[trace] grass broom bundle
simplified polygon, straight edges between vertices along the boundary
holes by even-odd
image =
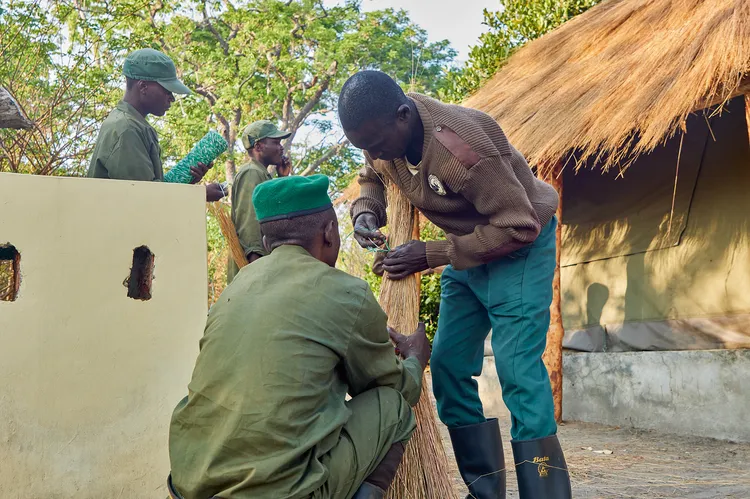
[[[220,229],[227,242],[233,259],[240,269],[249,264],[241,244],[235,227],[230,217],[220,202],[209,203],[209,210],[219,222]]]
[[[408,445],[394,481],[389,489],[387,497],[391,499],[448,499],[456,496],[451,480],[447,459],[437,424],[435,411],[432,405],[424,383],[419,402],[414,409],[417,427]],[[389,318],[389,325],[403,334],[410,334],[417,328],[419,313],[419,296],[420,274],[397,281],[383,279],[379,302]],[[388,189],[389,246],[393,248],[410,240],[420,238],[416,211],[405,196],[391,184]]]

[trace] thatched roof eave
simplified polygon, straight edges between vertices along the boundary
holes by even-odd
[[[651,151],[683,128],[690,113],[719,104],[750,90],[750,3],[746,0],[607,0],[518,51],[495,76],[464,104],[487,112],[499,122],[516,148],[543,171],[567,161],[575,150],[578,165],[597,156],[602,168],[625,167],[638,156]]]

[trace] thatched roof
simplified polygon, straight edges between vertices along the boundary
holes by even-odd
[[[725,101],[750,89],[746,76],[750,70],[750,0],[606,0],[600,4],[519,50],[495,76],[464,104],[488,113],[498,120],[514,145],[533,163],[546,170],[561,160],[568,161],[574,149],[579,162],[602,154],[600,165],[604,168],[616,165],[622,169],[639,154],[650,151],[679,130],[690,113]]]

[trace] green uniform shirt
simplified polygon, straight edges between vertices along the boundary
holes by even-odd
[[[251,253],[256,253],[262,256],[268,255],[263,245],[260,227],[252,201],[252,195],[256,186],[272,178],[265,167],[254,159],[243,165],[235,177],[231,192],[231,216],[244,251],[247,257]],[[227,281],[228,285],[233,280],[239,269],[230,254],[227,269]]]
[[[161,159],[161,150],[158,143],[157,133],[137,110],[122,100],[103,122],[91,160],[88,172],[89,177],[125,180],[154,181],[162,181],[164,176]]]
[[[353,397],[376,386],[387,386],[399,391],[410,405],[416,404],[421,390],[421,367],[414,357],[401,362],[395,355],[386,328],[386,317],[366,283],[313,258],[304,248],[289,245],[280,247],[242,271],[210,310],[188,396],[179,403],[173,414],[170,432],[170,453],[173,484],[184,499],[205,499],[215,495],[224,499],[305,498],[326,482],[329,472],[319,459],[337,445],[342,428],[351,414],[344,401],[347,392]],[[376,429],[380,414],[371,414]]]

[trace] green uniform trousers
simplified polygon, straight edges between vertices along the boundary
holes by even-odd
[[[400,393],[392,388],[380,387],[366,391],[346,403],[352,414],[343,428],[337,445],[320,459],[330,473],[325,484],[313,494],[313,499],[349,499],[354,495],[366,477],[370,475],[384,457],[393,444],[408,441],[414,431],[416,424],[412,409]]]
[[[545,437],[556,433],[553,402],[548,374],[542,360],[550,318],[549,310],[552,298],[552,284],[555,266],[557,219],[553,218],[543,229],[534,243],[507,256],[487,264],[461,271],[448,266],[442,274],[439,319],[431,360],[433,388],[441,421],[450,428],[484,422],[485,418],[474,377],[481,375],[484,352],[484,340],[492,328],[492,347],[504,401],[512,416],[511,437],[517,441]]]

